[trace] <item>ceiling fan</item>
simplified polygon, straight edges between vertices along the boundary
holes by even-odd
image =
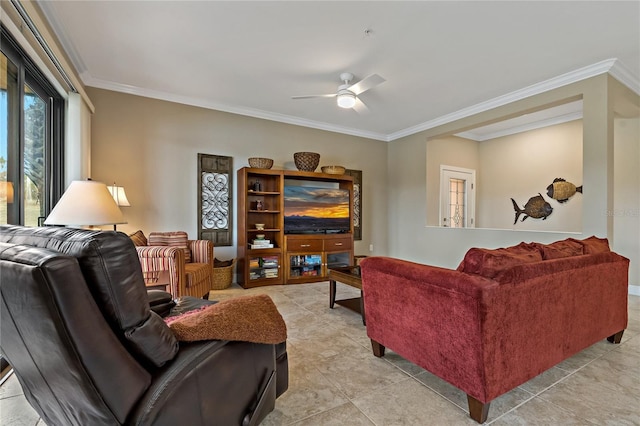
[[[302,99],[324,97],[336,97],[338,106],[342,108],[352,108],[359,112],[365,112],[368,110],[366,106],[358,97],[358,95],[386,81],[384,78],[376,74],[372,74],[368,76],[356,83],[350,84],[354,77],[352,73],[345,72],[340,74],[340,79],[343,83],[338,88],[337,92],[333,94],[314,95],[292,96],[292,99]]]

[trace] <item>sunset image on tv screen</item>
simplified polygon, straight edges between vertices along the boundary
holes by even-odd
[[[345,232],[349,230],[350,206],[349,191],[345,189],[333,188],[322,188],[302,186],[285,186],[284,193],[285,232]]]

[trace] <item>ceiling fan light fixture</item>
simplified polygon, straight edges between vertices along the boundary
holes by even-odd
[[[353,93],[349,92],[345,93],[341,93],[337,95],[337,105],[342,108],[353,108],[356,102],[356,97]]]

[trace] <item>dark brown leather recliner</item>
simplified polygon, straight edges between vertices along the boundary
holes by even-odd
[[[159,314],[151,310],[137,254],[132,242],[125,234],[112,231],[96,231],[53,227],[33,228],[4,225],[0,228],[0,264],[1,322],[0,349],[13,367],[27,399],[48,425],[256,425],[275,407],[275,399],[288,388],[288,369],[285,343],[274,345],[224,341],[208,341],[179,344]],[[151,299],[160,313],[172,314],[209,302],[191,298],[178,299],[176,307],[161,294],[157,293]]]

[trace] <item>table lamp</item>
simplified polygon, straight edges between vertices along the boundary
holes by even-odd
[[[45,225],[65,225],[88,226],[114,225],[127,223],[124,219],[123,215],[107,187],[105,183],[89,180],[84,181],[73,181],[64,193],[47,218],[44,222]]]
[[[4,199],[7,204],[10,204],[14,202],[14,192],[13,183],[8,181],[1,181],[0,184],[0,199]]]
[[[116,186],[115,181],[112,186],[108,186],[109,191],[119,207],[127,207],[131,206],[126,196],[124,188],[120,186]]]

